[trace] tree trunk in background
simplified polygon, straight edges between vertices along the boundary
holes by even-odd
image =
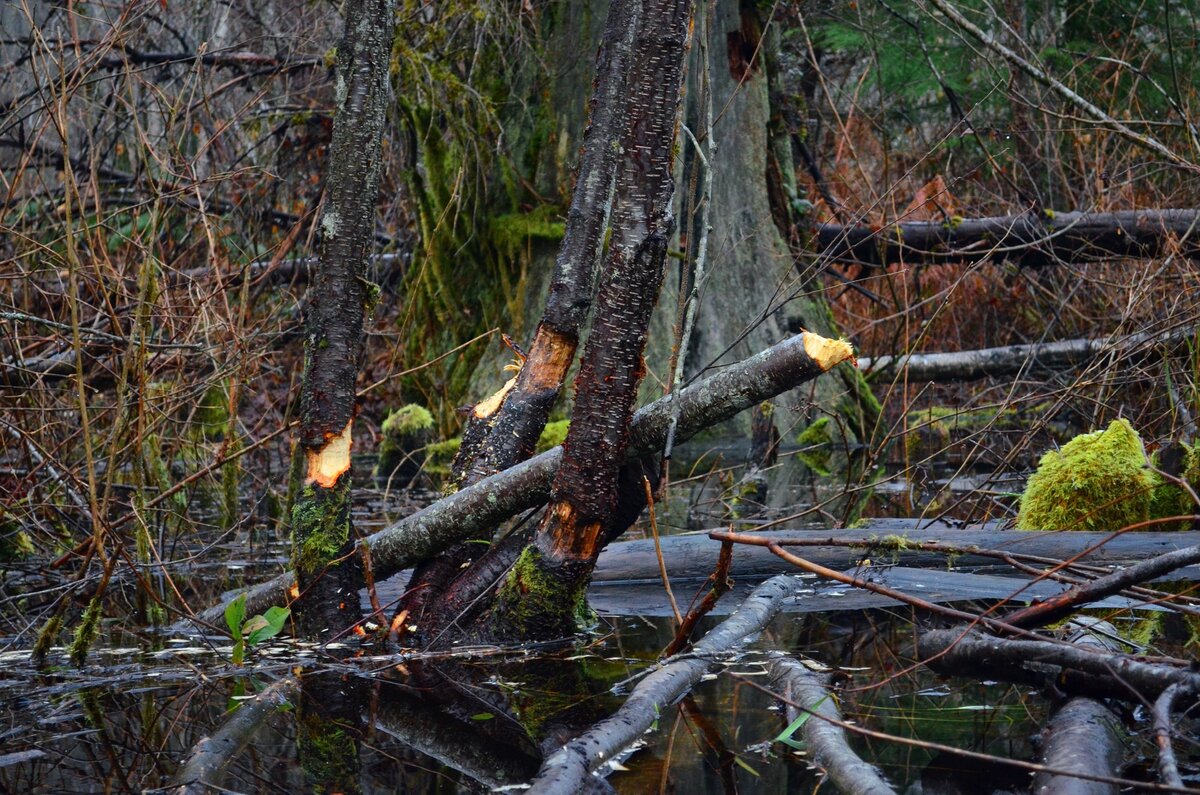
[[[491,617],[492,628],[506,637],[525,639],[571,635],[596,556],[609,539],[618,502],[618,474],[624,460],[638,385],[645,371],[642,361],[648,326],[662,280],[662,269],[674,226],[671,200],[674,188],[673,149],[690,10],[688,0],[647,0],[642,24],[635,38],[627,84],[626,128],[622,138],[622,160],[615,189],[608,256],[598,293],[596,314],[580,368],[573,419],[564,446],[563,459],[552,488],[552,498],[532,547],[528,547],[502,584]]]
[[[317,276],[309,290],[304,372],[301,397],[301,443],[307,460],[307,474],[292,516],[293,563],[300,595],[294,606],[299,632],[306,635],[337,631],[353,624],[358,616],[356,568],[345,560],[353,551],[350,510],[350,458],[357,378],[363,353],[364,318],[374,297],[372,287],[366,279],[366,260],[372,247],[380,166],[381,136],[388,93],[388,71],[393,19],[391,0],[349,0],[345,8],[345,35],[337,50],[336,111],[321,226],[323,242]]]

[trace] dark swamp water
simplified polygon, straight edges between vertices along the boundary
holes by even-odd
[[[109,617],[102,641],[82,671],[67,664],[65,648],[55,648],[42,669],[29,664],[30,633],[0,638],[0,791],[64,793],[166,791],[192,747],[227,721],[242,697],[299,675],[301,685],[268,714],[226,770],[222,792],[512,792],[537,771],[540,756],[615,710],[674,635],[661,584],[594,585],[591,599],[601,618],[594,634],[569,647],[514,649],[462,649],[451,656],[388,655],[350,639],[319,648],[277,637],[250,651],[244,666],[233,666],[230,638],[213,634],[170,635]],[[780,652],[805,658],[839,671],[843,717],[874,731],[1015,759],[1033,760],[1049,701],[1033,689],[996,682],[941,678],[913,664],[914,623],[929,622],[903,606],[869,601],[850,589],[811,581],[813,593],[801,596],[752,643],[661,716],[636,749],[613,763],[607,782],[619,793],[722,793],[833,792],[797,748],[775,740],[789,722],[767,689],[766,663]],[[787,527],[832,527],[857,517],[934,516],[978,521],[1002,516],[1020,482],[952,468],[909,470],[909,478],[888,477],[868,493],[826,485],[855,479],[845,462],[805,462],[791,451],[768,473],[765,505],[738,467],[743,449],[694,451],[693,480],[678,476],[657,518],[664,534],[727,527],[734,518],[747,530],[782,520]],[[935,749],[858,737],[853,746],[904,793],[1028,792],[1030,774],[1015,768],[953,757]],[[167,567],[173,580],[194,606],[206,605],[224,590],[271,576],[287,561],[287,547],[270,529],[261,528],[196,544],[192,561]],[[357,495],[360,530],[377,530],[410,496],[365,489]],[[1146,716],[1133,712],[1127,722],[1137,741],[1138,757],[1124,775],[1153,781],[1154,752]],[[4,610],[16,614],[37,600],[34,571],[5,573]],[[1167,620],[1156,649],[1185,656],[1187,633]],[[724,618],[753,583],[741,581],[702,625],[703,632]],[[1180,745],[1183,767],[1193,775],[1200,758],[1194,743]],[[701,582],[673,581],[675,594],[685,605]],[[393,599],[401,585],[381,584],[379,600]],[[131,581],[121,582],[132,612],[136,590]],[[838,471],[833,477],[813,473],[828,463]],[[862,562],[847,550],[846,568]]]

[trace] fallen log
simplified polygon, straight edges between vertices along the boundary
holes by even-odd
[[[976,262],[987,259],[1002,260],[1033,268],[1068,261],[1121,257],[1153,257],[1169,252],[1176,244],[1180,253],[1191,258],[1200,257],[1200,209],[1152,209],[1103,213],[1057,212],[967,219],[955,217],[943,221],[906,221],[879,229],[864,225],[818,224],[814,248],[825,258],[876,266],[904,263]]]
[[[830,358],[828,339],[804,331],[709,378],[655,402],[637,412],[631,424],[628,457],[633,459],[661,449],[671,420],[673,399],[679,403],[679,420],[676,430],[676,440],[683,440],[750,407],[814,378],[843,360]],[[551,482],[561,459],[562,447],[557,447],[467,487],[367,537],[375,576],[380,581],[484,529],[495,526],[512,516],[543,504],[548,499]],[[294,578],[288,571],[247,591],[246,613],[253,616],[274,604],[287,603]],[[224,606],[241,592],[234,592],[196,617],[199,623],[222,626]]]
[[[918,656],[923,663],[938,673],[977,679],[986,678],[1037,686],[1051,685],[1062,693],[1119,699],[1138,704],[1155,701],[1169,686],[1179,683],[1191,689],[1191,694],[1200,693],[1200,673],[1186,666],[1144,661],[1125,654],[1099,654],[1093,651],[1049,641],[1018,640],[986,636],[973,630],[958,628],[923,632],[918,642]]]
[[[243,701],[219,729],[209,736],[203,738],[194,746],[175,777],[176,785],[172,791],[173,795],[202,795],[214,791],[221,791],[222,776],[227,765],[249,742],[259,727],[269,715],[294,699],[297,682],[289,677],[271,684],[252,699]]]
[[[990,555],[972,554],[971,550],[994,550],[1069,561],[1087,552],[1078,562],[1099,566],[1120,566],[1200,544],[1200,531],[1119,533],[1096,532],[1044,532],[1005,530],[993,525],[962,528],[950,524],[908,519],[875,519],[866,528],[822,530],[769,530],[752,533],[786,547],[803,547],[806,560],[833,568],[854,565],[864,558],[913,567],[947,565],[947,553],[921,548],[926,542],[952,545],[958,550],[953,562],[956,567],[993,565],[996,561]],[[661,539],[666,566],[672,582],[705,580],[717,563],[721,547],[704,533],[669,536]],[[652,539],[616,543],[601,553],[594,578],[595,582],[659,581],[658,562]],[[738,578],[771,576],[780,573],[779,559],[764,547],[736,544],[730,574]]]
[[[859,369],[869,374],[906,370],[910,380],[945,383],[1016,374],[1034,368],[1041,370],[1062,369],[1085,363],[1104,355],[1125,356],[1145,351],[1156,345],[1181,341],[1195,334],[1196,327],[1186,327],[1158,334],[1140,333],[1121,338],[1079,339],[943,353],[916,353],[897,356],[859,357],[858,362]]]
[[[802,581],[794,577],[782,575],[764,582],[753,591],[731,617],[711,631],[695,644],[691,652],[666,660],[639,683],[619,710],[548,757],[527,792],[539,795],[569,795],[580,791],[590,775],[642,736],[660,717],[663,711],[689,691],[703,675],[715,667],[721,657],[735,653],[739,645],[763,630]]]
[[[1117,795],[1121,788],[1112,782],[1079,778],[1078,773],[1117,778],[1123,763],[1125,740],[1120,718],[1103,700],[1074,696],[1055,710],[1043,733],[1042,764],[1050,770],[1037,773],[1032,790],[1036,795]],[[1080,629],[1070,640],[1074,645],[1115,653],[1116,628],[1106,622],[1094,619],[1081,618],[1070,623]]]
[[[772,689],[780,691],[787,702],[786,718],[791,722],[807,713],[810,717],[801,728],[811,763],[823,771],[835,788],[845,795],[895,795],[896,791],[882,778],[877,769],[860,758],[849,745],[842,725],[843,719],[832,694],[822,676],[810,670],[800,662],[789,658],[779,658],[772,663],[770,671]]]

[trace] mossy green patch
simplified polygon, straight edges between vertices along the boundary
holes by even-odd
[[[826,477],[832,473],[831,450],[833,440],[830,429],[831,417],[823,416],[814,421],[798,434],[796,441],[803,449],[797,453],[798,458],[810,469],[819,476]]]
[[[446,440],[429,444],[425,447],[426,457],[425,469],[428,473],[441,476],[448,476],[451,472],[451,466],[462,442],[462,437],[455,437]]]
[[[1151,500],[1156,480],[1147,466],[1145,451],[1140,437],[1126,419],[1112,421],[1107,429],[1077,436],[1057,451],[1050,451],[1043,456],[1036,471],[1030,478],[1020,503],[1017,526],[1021,530],[1074,530],[1115,531],[1147,520],[1150,515]]]
[[[502,625],[495,628],[513,638],[542,638],[559,636],[572,633],[588,623],[590,612],[586,603],[586,581],[571,587],[564,586],[564,581],[550,572],[544,563],[541,555],[534,547],[527,547],[516,561],[503,582],[497,595],[494,610]]]
[[[536,452],[541,453],[560,445],[564,442],[569,428],[570,420],[559,420],[547,424],[542,431],[536,444]]]
[[[297,736],[297,751],[301,766],[313,791],[318,793],[357,792],[359,761],[358,745],[354,737],[347,731],[333,722],[308,712],[300,718]]]
[[[387,437],[403,437],[412,435],[432,428],[434,423],[432,414],[425,408],[419,404],[409,403],[390,413],[380,428]]]
[[[322,570],[342,553],[350,538],[350,478],[343,474],[331,488],[327,489],[309,484],[305,485],[292,511],[292,548],[293,565],[299,576],[311,575]]]
[[[558,218],[558,208],[552,205],[542,205],[529,212],[498,215],[490,219],[488,231],[492,244],[501,256],[512,257],[522,251],[531,240],[536,239],[555,241],[561,240],[565,233],[565,223]]]
[[[99,634],[99,627],[101,616],[101,599],[97,596],[92,598],[84,612],[76,629],[69,650],[69,658],[72,664],[80,667],[85,663],[88,652],[91,646]]]
[[[0,522],[0,562],[10,562],[22,559],[34,555],[35,549],[29,535],[14,522]]]

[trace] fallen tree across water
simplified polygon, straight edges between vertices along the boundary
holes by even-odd
[[[687,653],[666,660],[642,680],[615,714],[597,724],[546,759],[528,791],[540,795],[570,795],[580,791],[589,776],[611,760],[615,759],[657,721],[664,709],[678,700],[724,657],[734,655],[741,644],[761,631],[778,614],[784,602],[802,582],[794,577],[780,574],[758,586],[730,617],[707,634]]]

